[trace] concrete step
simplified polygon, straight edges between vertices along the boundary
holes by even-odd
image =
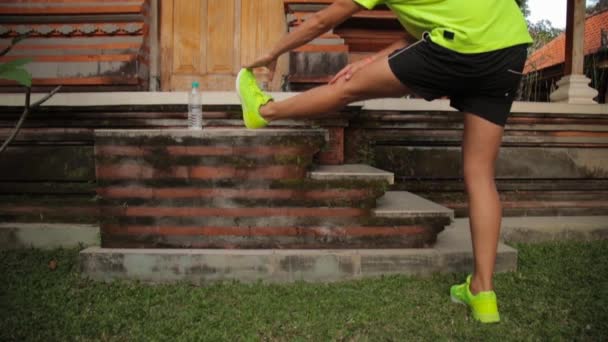
[[[128,129],[106,129],[94,130],[97,137],[110,139],[131,138],[155,138],[162,137],[172,139],[194,138],[195,139],[214,138],[221,139],[252,138],[250,137],[259,138],[294,137],[312,137],[325,136],[327,132],[323,129],[307,128],[258,129],[254,130],[246,129],[241,127],[237,128],[221,128],[211,128],[200,130],[178,129],[140,129],[136,130]]]
[[[505,217],[502,219],[501,232],[501,240],[510,243],[536,243],[558,241],[582,241],[584,242],[608,239],[608,216],[602,216],[526,216],[524,217]],[[457,218],[449,228],[464,228],[469,227],[469,218]]]
[[[221,250],[199,249],[113,249],[94,247],[83,250],[80,254],[80,266],[84,276],[99,281],[132,280],[155,283],[168,283],[180,281],[198,284],[220,281],[236,280],[246,282],[259,281],[277,283],[285,283],[297,281],[318,282],[342,281],[396,274],[411,275],[430,275],[434,273],[463,272],[471,272],[473,268],[471,243],[468,229],[460,227],[445,231],[439,235],[437,243],[433,248],[419,249],[379,249],[371,250],[357,249],[335,250],[245,250],[225,249]],[[498,254],[496,270],[500,272],[515,271],[517,266],[517,250],[500,243]]]
[[[214,118],[209,119],[203,122],[205,129],[219,127],[230,127],[243,128],[243,121],[240,113],[229,113],[231,117],[218,119]],[[265,129],[279,129],[283,128],[294,129],[309,129],[316,123],[312,120],[276,120],[278,121],[273,121],[268,124]],[[338,120],[333,120],[336,122]]]
[[[384,171],[365,164],[345,164],[343,165],[323,165],[318,167],[309,173],[309,178],[317,180],[355,180],[378,181],[385,181],[389,184],[394,184],[394,174],[390,172]]]
[[[454,216],[453,210],[440,205],[409,192],[403,191],[390,191],[385,193],[383,197],[379,198],[377,202],[377,206],[373,213],[376,217],[389,218],[418,218],[441,217],[453,220]]]
[[[99,245],[99,226],[95,225],[81,224],[19,223],[2,223],[0,226],[0,250],[6,250],[30,248],[48,249],[63,248],[74,248],[80,246],[92,246]]]

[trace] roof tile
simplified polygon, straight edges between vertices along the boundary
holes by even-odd
[[[527,60],[524,73],[541,70],[564,62],[565,58],[565,33],[563,33],[533,53]],[[602,29],[608,30],[608,10],[606,10],[587,17],[585,21],[585,27],[584,50],[585,55],[596,53],[601,47],[601,33]]]

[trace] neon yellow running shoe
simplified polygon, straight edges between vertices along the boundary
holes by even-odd
[[[261,128],[265,127],[268,123],[260,114],[260,108],[268,102],[273,100],[272,97],[263,92],[258,85],[254,75],[250,69],[242,69],[239,73],[236,80],[236,90],[242,105],[243,119],[246,127],[252,129]]]
[[[500,318],[497,306],[497,298],[494,291],[479,292],[477,295],[473,295],[470,290],[471,275],[469,275],[465,283],[452,286],[450,291],[452,303],[453,302],[467,305],[471,309],[473,317],[477,320],[483,323],[496,323],[500,321]]]

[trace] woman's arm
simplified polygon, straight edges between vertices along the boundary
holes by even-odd
[[[336,0],[328,7],[314,14],[295,30],[285,36],[264,56],[246,66],[247,68],[251,68],[265,66],[273,62],[282,54],[305,44],[316,38],[340,24],[363,8],[352,0]]]

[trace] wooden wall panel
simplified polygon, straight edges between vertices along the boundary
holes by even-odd
[[[215,0],[210,0],[208,4],[208,13],[214,14],[208,16],[208,24],[206,30],[207,41],[205,50],[208,51],[207,60],[207,70],[211,73],[230,74],[235,71],[235,51],[234,47],[235,23],[235,1]]]
[[[161,90],[171,90],[172,69],[173,63],[173,12],[174,0],[163,0],[160,4],[160,29],[159,27],[160,35],[160,60]]]
[[[204,23],[201,21],[204,20],[203,12],[206,7],[206,1],[179,0],[175,0],[173,11],[173,53],[174,55],[172,72],[177,73],[200,74],[204,72],[201,53],[203,50],[203,31]]]
[[[166,0],[161,3],[162,90],[188,90],[192,81],[199,81],[203,90],[233,90],[236,76],[242,65],[249,62],[269,49],[287,30],[282,2],[275,0]],[[284,57],[279,63],[277,76],[270,85],[270,89],[276,90],[280,88],[282,76],[286,73],[288,64]],[[267,72],[261,69],[261,81],[267,83]]]
[[[241,64],[246,64],[265,53],[287,32],[287,26],[282,1],[272,0],[242,0],[241,31],[240,42],[241,40]],[[287,74],[288,70],[288,61],[287,56],[283,56],[278,60],[275,76],[271,81],[268,77],[268,73],[263,70],[258,70],[259,79],[263,82],[270,82],[268,85],[269,89],[277,90],[280,88],[282,76]]]

